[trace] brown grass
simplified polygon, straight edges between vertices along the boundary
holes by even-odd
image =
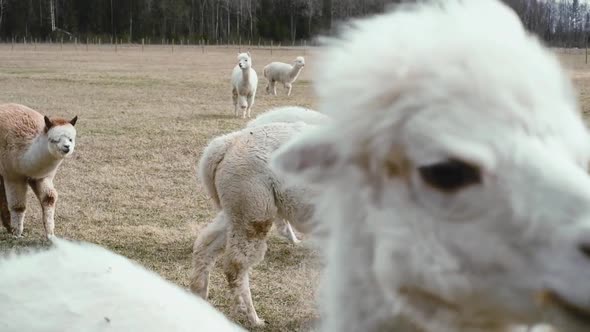
[[[192,245],[198,228],[210,221],[216,212],[196,178],[196,162],[207,142],[213,137],[242,127],[247,120],[234,118],[229,79],[238,48],[210,47],[204,55],[199,48],[176,47],[173,54],[170,47],[152,46],[142,52],[140,47],[121,47],[116,54],[111,46],[91,46],[88,52],[82,47],[65,46],[61,51],[59,46],[19,46],[12,50],[10,45],[1,45],[0,53],[0,103],[13,102],[25,104],[50,116],[70,118],[79,115],[77,149],[73,157],[65,162],[58,173],[55,183],[60,196],[56,216],[56,235],[97,243],[137,261],[183,287],[188,286]],[[293,331],[303,329],[316,318],[314,306],[314,286],[317,279],[318,263],[312,250],[303,246],[292,246],[272,232],[266,259],[251,274],[252,293],[259,315],[268,322],[263,331]],[[259,91],[253,111],[253,117],[271,107],[285,105],[315,106],[310,80],[314,56],[306,54],[311,65],[305,68],[294,87],[291,96],[267,96],[264,91],[266,82],[261,73],[262,66],[273,60],[291,62],[302,50],[274,50],[272,58],[268,50],[252,49],[253,61],[259,75]],[[30,193],[24,239],[14,240],[4,232],[0,232],[0,249],[44,245],[40,211],[34,196]],[[218,268],[214,270],[210,301],[225,314],[230,312],[230,300],[225,281]],[[277,92],[284,94],[281,86]]]
[[[202,188],[195,179],[196,162],[207,141],[218,135],[243,127],[245,120],[233,118],[229,79],[238,48],[208,47],[206,55],[198,48],[152,46],[142,52],[140,47],[120,47],[116,53],[111,46],[91,46],[88,52],[84,46],[44,46],[20,45],[11,50],[11,45],[0,45],[0,103],[11,102],[23,103],[46,114],[70,119],[79,114],[77,152],[61,168],[55,181],[60,195],[56,217],[56,235],[98,243],[137,261],[183,287],[188,285],[192,244],[198,228],[210,221],[215,212]],[[268,322],[261,331],[289,331],[306,330],[317,317],[313,302],[319,267],[315,252],[304,246],[293,246],[272,233],[265,261],[253,269],[251,283],[253,296],[259,315]],[[265,79],[259,76],[259,92],[252,116],[271,107],[290,104],[315,108],[316,104],[310,81],[314,63],[312,54],[308,50],[305,70],[294,85],[292,97],[269,97],[264,93]],[[39,208],[31,193],[23,240],[15,240],[0,231],[0,251],[44,244]],[[590,65],[585,65],[583,51],[559,50],[559,54],[578,87],[583,111],[590,112]],[[223,312],[229,313],[230,300],[225,281],[217,268],[212,279],[210,301]],[[303,50],[275,50],[272,57],[267,49],[252,49],[253,61],[259,75],[264,64],[274,60],[289,62]]]

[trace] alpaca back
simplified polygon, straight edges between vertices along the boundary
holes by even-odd
[[[289,64],[281,62],[272,62],[264,67],[264,75],[267,80],[286,82],[290,82],[289,74],[293,68],[293,66]]]
[[[0,279],[4,283],[0,293],[0,330],[7,332],[27,331],[31,332],[84,331],[122,331],[243,331],[205,301],[196,297],[152,272],[126,258],[98,246],[87,243],[76,243],[58,239],[54,241],[55,246],[48,250],[0,259]]]
[[[33,141],[35,137],[42,133],[45,126],[43,116],[39,113],[23,105],[15,104],[2,104],[0,107],[0,133],[4,133],[0,137],[0,153],[8,151],[17,151],[26,147]]]

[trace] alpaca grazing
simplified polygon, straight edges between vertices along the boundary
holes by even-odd
[[[254,103],[258,82],[258,78],[256,73],[252,66],[252,59],[249,51],[246,53],[239,53],[237,57],[238,64],[233,69],[231,78],[232,88],[232,97],[234,108],[234,115],[238,117],[238,106],[242,111],[242,118],[251,117],[251,109]]]
[[[222,266],[232,294],[235,312],[245,314],[252,325],[263,325],[264,321],[258,317],[252,301],[249,284],[249,269],[264,258],[268,233],[276,220],[288,220],[295,229],[303,233],[308,232],[307,223],[312,213],[312,193],[296,186],[288,186],[268,168],[269,155],[295,134],[312,127],[302,122],[295,123],[271,123],[264,125],[250,127],[213,139],[205,149],[199,162],[199,178],[219,211],[214,220],[201,231],[194,244],[193,253],[193,270],[190,283],[191,290],[205,299],[208,297],[209,274],[218,256],[225,250]]]
[[[200,331],[215,332],[244,331],[205,301],[126,258],[93,244],[72,242],[54,238],[52,247],[47,250],[32,252],[0,258],[0,278],[3,286],[0,290],[0,331],[7,332],[25,331],[29,332],[74,331],[97,332],[102,331],[119,332],[142,331],[148,332],[177,331]]]
[[[429,4],[407,5],[394,12],[358,21],[345,30],[343,38],[330,41],[320,63],[315,85],[323,111],[334,120],[329,124],[298,136],[274,152],[270,164],[277,174],[301,186],[321,188],[313,220],[328,228],[328,237],[322,240],[327,264],[321,290],[322,331],[407,331],[398,326],[409,321],[424,331],[507,331],[515,325],[546,321],[561,332],[590,331],[590,179],[586,171],[590,160],[590,136],[581,115],[572,86],[555,56],[526,32],[516,14],[498,0],[471,1],[449,0]]]
[[[272,62],[263,68],[263,76],[268,80],[266,91],[268,94],[272,94],[276,96],[276,82],[281,82],[287,91],[287,96],[290,96],[292,89],[292,83],[294,83],[305,65],[305,61],[302,56],[298,56],[294,61],[293,65],[281,62]]]
[[[4,183],[5,192],[0,196],[0,206],[3,223],[7,229],[17,237],[22,236],[26,203],[27,185],[31,187],[41,204],[45,234],[48,238],[54,236],[54,213],[57,200],[57,193],[53,185],[53,179],[61,162],[73,153],[75,145],[76,131],[74,127],[77,117],[69,121],[59,118],[50,119],[25,106],[16,104],[5,104],[0,106],[0,175]],[[5,218],[10,215],[10,227]]]

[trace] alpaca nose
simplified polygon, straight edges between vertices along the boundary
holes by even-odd
[[[61,149],[66,153],[68,153],[70,150],[70,146],[65,146]]]
[[[588,259],[590,259],[590,243],[586,243],[584,244],[580,244],[578,247],[579,251]]]

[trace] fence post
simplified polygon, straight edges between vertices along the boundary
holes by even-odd
[[[588,36],[586,36],[585,41],[585,64],[588,64]]]
[[[175,41],[173,38],[171,44],[172,53],[174,53],[174,47]]]
[[[274,42],[275,41],[271,40],[270,52],[271,56],[273,53],[273,46]]]
[[[201,39],[201,44],[202,52],[204,55],[205,51],[205,44],[204,39]]]
[[[142,53],[144,50],[144,38],[142,38]]]

